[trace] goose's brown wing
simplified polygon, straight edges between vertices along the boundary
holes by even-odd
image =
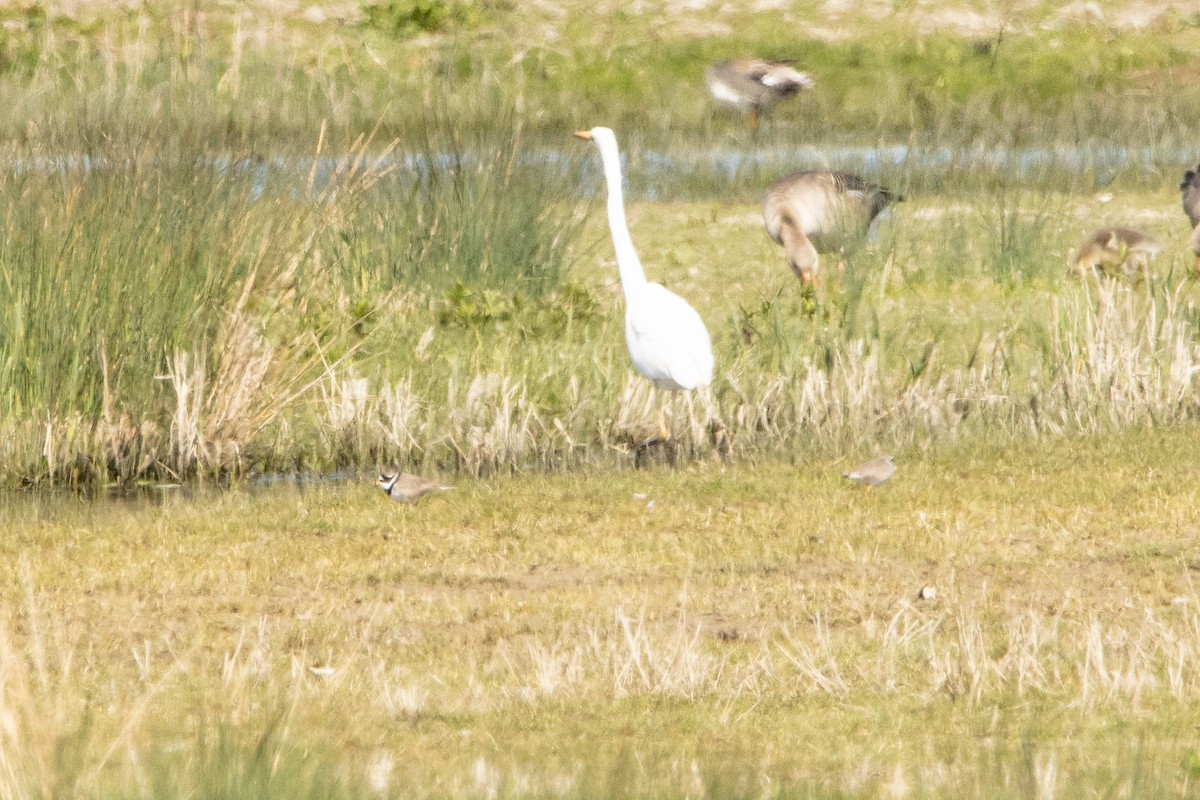
[[[1193,227],[1200,223],[1200,164],[1196,169],[1185,172],[1184,178],[1180,185],[1183,208]]]

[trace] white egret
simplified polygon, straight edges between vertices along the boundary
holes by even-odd
[[[889,204],[904,200],[902,196],[851,173],[828,170],[804,170],[781,178],[768,188],[764,202],[764,220],[768,233],[775,242],[784,246],[791,268],[803,283],[815,283],[818,266],[818,252],[841,252],[865,238],[873,221]]]
[[[1070,248],[1067,258],[1069,274],[1078,277],[1100,270],[1106,271],[1119,270],[1126,274],[1146,272],[1150,261],[1162,251],[1163,247],[1159,242],[1139,231],[1125,228],[1104,228],[1096,231],[1083,240],[1078,248]]]
[[[675,392],[699,389],[711,384],[714,365],[710,336],[699,314],[683,299],[659,284],[648,282],[629,233],[624,207],[619,149],[613,130],[595,126],[592,130],[576,132],[577,137],[591,141],[599,148],[608,193],[607,214],[625,300],[625,335],[629,354],[635,368],[658,388]],[[665,422],[660,418],[663,437],[667,439]]]

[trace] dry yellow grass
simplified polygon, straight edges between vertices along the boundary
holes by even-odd
[[[843,461],[725,466],[477,481],[409,508],[391,503],[368,484],[175,496],[155,502],[93,504],[35,495],[5,510],[3,603],[10,610],[0,706],[17,735],[1,761],[35,797],[41,761],[63,746],[80,762],[68,777],[82,794],[130,790],[195,754],[204,732],[223,727],[251,741],[282,719],[272,748],[306,747],[352,784],[374,774],[392,794],[472,797],[483,791],[577,796],[591,792],[687,794],[698,785],[716,791],[744,780],[862,792],[902,776],[936,796],[950,796],[995,770],[1024,775],[1028,753],[1056,767],[1041,778],[1057,785],[1102,780],[1087,763],[1121,763],[1144,743],[1176,766],[1135,758],[1132,763],[1173,781],[1188,747],[1176,738],[1200,698],[1200,600],[1192,580],[1200,557],[1194,509],[1200,499],[1194,428],[996,447],[901,453],[896,479],[868,496],[839,480]],[[1116,769],[1112,785],[1127,785],[1131,774]]]

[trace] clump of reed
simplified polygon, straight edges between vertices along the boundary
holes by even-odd
[[[120,161],[98,160],[85,167],[12,167],[4,190],[10,211],[0,229],[4,303],[11,309],[1,343],[2,413],[14,438],[3,470],[11,477],[131,477],[159,470],[176,476],[235,467],[245,443],[306,390],[313,377],[348,352],[344,331],[309,314],[304,297],[320,280],[316,241],[338,210],[309,180],[312,200],[262,199],[255,172],[203,150],[168,151],[150,145]],[[341,203],[348,204],[379,176],[361,149],[337,160],[334,170]],[[31,436],[42,440],[41,467],[30,471]]]
[[[195,138],[169,144],[150,138],[135,150],[60,165],[33,147],[12,167],[4,190],[9,213],[0,225],[0,293],[12,311],[0,340],[0,410],[8,433],[0,471],[11,480],[101,481],[233,474],[253,466],[306,463],[313,449],[292,432],[318,440],[338,437],[348,412],[305,414],[339,367],[351,364],[398,296],[444,291],[454,293],[443,312],[474,325],[494,314],[512,315],[531,301],[555,316],[540,296],[556,287],[581,223],[570,202],[562,202],[567,169],[556,182],[545,179],[523,146],[518,127],[499,138],[481,135],[468,147],[435,121],[426,137],[408,144],[402,157],[366,137],[349,151],[326,156],[323,134],[313,157],[266,159],[208,150]],[[358,462],[379,443],[360,438],[352,453]],[[507,297],[508,306],[495,311],[490,301]],[[379,350],[361,357],[366,364],[383,355]]]

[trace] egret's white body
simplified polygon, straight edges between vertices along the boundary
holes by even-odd
[[[575,135],[593,141],[600,151],[608,193],[607,213],[625,299],[625,330],[627,347],[635,368],[658,388],[676,391],[697,389],[711,384],[714,364],[710,336],[698,313],[683,299],[659,284],[648,282],[630,237],[623,202],[622,179],[617,141],[612,129],[597,127]]]

